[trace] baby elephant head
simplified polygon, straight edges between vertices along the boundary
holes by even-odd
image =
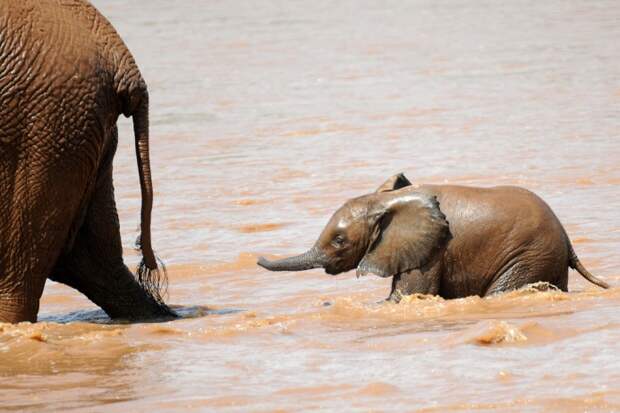
[[[331,218],[313,247],[301,255],[274,261],[259,258],[258,265],[272,271],[298,271],[322,267],[328,273],[334,275],[357,268],[358,276],[370,273],[385,277],[420,268],[427,264],[445,243],[449,235],[448,223],[435,197],[416,191],[401,173],[385,182],[376,192],[347,201]]]

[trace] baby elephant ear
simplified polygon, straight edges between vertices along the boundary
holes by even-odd
[[[370,273],[383,277],[388,277],[411,270],[421,268],[431,260],[437,251],[443,247],[449,238],[449,226],[445,216],[441,211],[436,197],[405,190],[378,195],[380,199],[377,206],[377,210],[370,213],[376,214],[376,221],[374,229],[374,238],[368,251],[359,264],[357,270],[357,275],[365,275]]]
[[[412,184],[405,176],[402,172],[391,177],[380,186],[375,192],[378,193],[391,191],[399,189],[407,186],[411,186]]]

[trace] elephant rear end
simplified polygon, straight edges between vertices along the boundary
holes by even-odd
[[[78,230],[80,215],[86,206],[96,179],[97,169],[107,145],[106,136],[111,120],[106,112],[90,110],[111,99],[113,76],[107,76],[99,63],[100,57],[86,21],[76,24],[72,8],[60,8],[53,2],[10,1],[0,4],[0,123],[0,187],[5,195],[0,202],[0,292],[11,297],[2,301],[8,306],[12,300],[22,300],[30,320],[35,316],[45,280],[71,235]],[[19,288],[22,292],[8,292]],[[54,14],[56,23],[50,23]]]
[[[480,188],[444,185],[446,186],[424,186],[423,190],[436,194],[442,210],[447,216],[453,238],[448,244],[443,261],[442,296],[449,298],[467,295],[486,295],[519,288],[531,283],[543,281],[554,285],[563,290],[567,290],[569,256],[569,244],[562,225],[550,208],[540,197],[523,188],[507,186],[488,188]]]
[[[38,304],[46,278],[51,277],[81,290],[85,283],[62,278],[63,274],[53,271],[59,261],[75,255],[74,242],[78,238],[94,243],[89,249],[97,251],[113,251],[114,256],[101,260],[111,271],[101,271],[100,285],[106,284],[105,277],[122,278],[125,289],[133,282],[117,272],[124,266],[112,184],[112,161],[117,145],[116,121],[121,113],[133,117],[143,202],[141,246],[145,257],[140,279],[149,292],[143,297],[133,296],[125,301],[158,301],[154,313],[170,313],[161,300],[157,283],[151,283],[160,276],[150,277],[157,267],[150,240],[150,218],[152,202],[152,190],[148,150],[148,96],[145,84],[131,54],[109,22],[89,2],[76,0],[5,0],[0,3],[0,190],[4,195],[0,203],[0,320],[36,319]],[[93,234],[104,234],[106,246],[97,247]],[[85,221],[95,218],[100,228],[86,225]],[[105,218],[93,217],[97,210],[104,210]],[[21,315],[10,315],[20,307]]]

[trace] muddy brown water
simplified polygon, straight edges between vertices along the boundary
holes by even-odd
[[[356,279],[353,272],[333,278],[318,270],[301,273],[269,273],[254,265],[258,254],[289,255],[309,247],[330,215],[344,200],[371,191],[393,173],[404,171],[413,182],[484,185],[515,184],[530,188],[545,198],[564,223],[584,264],[596,275],[620,287],[620,4],[614,1],[436,1],[305,1],[226,2],[94,1],[124,37],[140,65],[151,90],[152,156],[156,193],[153,229],[156,250],[169,266],[169,300],[186,317],[173,323],[114,324],[82,296],[60,284],[47,283],[38,324],[0,325],[0,410],[17,411],[359,411],[428,412],[493,411],[620,411],[620,288],[601,291],[571,271],[569,293],[521,291],[487,299],[475,297],[453,300],[411,298],[398,305],[376,304],[388,294],[390,280],[370,277]],[[137,232],[140,197],[129,121],[123,119],[115,172],[116,193],[128,263],[138,261],[131,248]]]

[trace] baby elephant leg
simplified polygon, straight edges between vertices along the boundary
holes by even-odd
[[[432,295],[437,295],[439,292],[440,279],[438,271],[432,269],[428,271],[416,270],[412,270],[405,273],[398,274],[393,277],[391,292],[387,300],[396,303],[400,302],[403,296],[415,294]]]
[[[546,283],[563,291],[567,291],[567,286],[568,270],[567,265],[563,266],[552,263],[548,265],[543,265],[537,262],[520,262],[511,267],[497,278],[489,287],[484,295],[487,296],[522,288],[529,285],[536,285],[535,289],[541,289],[543,284]]]

